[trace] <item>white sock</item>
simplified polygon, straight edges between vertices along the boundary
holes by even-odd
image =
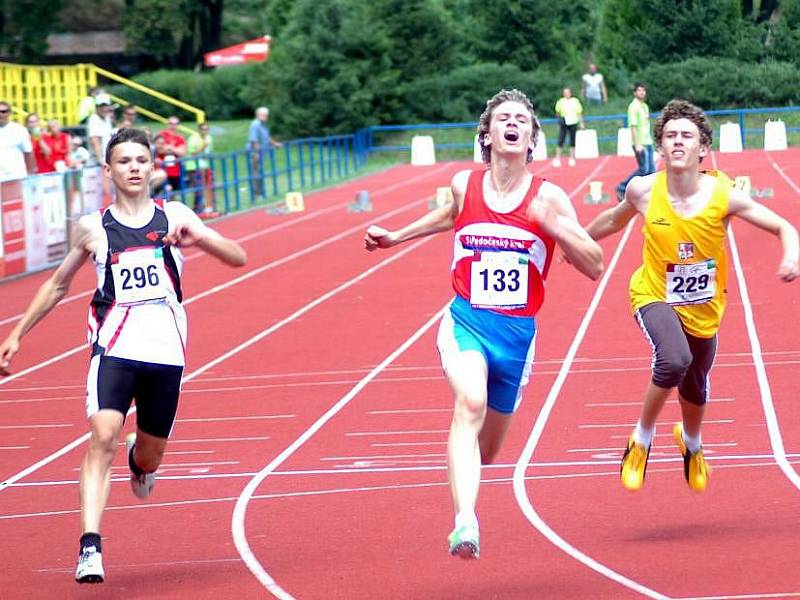
[[[682,433],[682,438],[688,450],[693,453],[697,452],[701,447],[701,435],[699,432],[697,436],[689,436],[684,427]]]
[[[649,429],[645,429],[638,421],[636,427],[634,431],[634,439],[637,444],[641,444],[646,447],[650,447],[655,433],[655,426]]]
[[[470,509],[464,509],[457,514],[455,518],[455,528],[457,529],[463,526],[471,526],[478,527],[478,522],[477,517],[474,511]]]

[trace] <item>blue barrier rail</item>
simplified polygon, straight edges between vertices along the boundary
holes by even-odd
[[[412,125],[391,125],[373,126],[366,129],[365,134],[369,153],[409,152],[411,148],[409,139],[408,143],[399,143],[396,133],[411,132],[434,132],[434,149],[461,149],[471,151],[474,143],[473,138],[477,126],[476,122],[469,122],[442,124],[425,123]],[[788,113],[800,113],[800,106],[789,107],[706,110],[716,130],[724,122],[729,121],[738,122],[742,135],[743,147],[751,146],[756,146],[759,135],[763,135],[763,125],[769,120],[775,120]],[[628,125],[627,114],[583,116],[587,127],[598,130],[598,144],[617,144],[617,130]],[[555,145],[557,140],[558,118],[544,118],[540,120],[548,145]],[[447,130],[462,130],[464,141],[452,141],[447,133],[440,136],[436,135],[436,131],[447,132]],[[787,122],[787,134],[800,132],[800,114],[795,127]],[[651,113],[651,119],[656,119],[661,113]]]
[[[365,138],[365,131],[354,134],[306,138],[287,141],[279,148],[257,151],[241,150],[223,153],[213,153],[181,157],[177,162],[180,166],[180,177],[174,186],[168,183],[155,193],[168,199],[178,199],[195,208],[210,207],[217,212],[228,213],[255,205],[276,202],[292,191],[313,189],[335,181],[346,179],[365,166],[368,158],[368,148]]]

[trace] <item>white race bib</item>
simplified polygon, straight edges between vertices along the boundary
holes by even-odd
[[[479,261],[474,261],[471,265],[471,279],[470,302],[473,306],[488,307],[521,308],[527,306],[528,300],[528,279],[529,259],[527,255],[518,252],[502,251],[486,251],[481,253]]]
[[[666,274],[666,302],[671,305],[698,304],[708,302],[716,295],[716,263],[711,259],[698,263],[677,265],[668,263]]]
[[[168,276],[164,264],[162,248],[145,248],[122,252],[118,256],[118,262],[111,266],[114,282],[116,303],[120,305],[126,305],[164,299],[167,292],[166,284]]]

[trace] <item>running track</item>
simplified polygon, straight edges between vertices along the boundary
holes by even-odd
[[[438,315],[451,296],[448,275],[452,240],[446,234],[373,255],[362,250],[363,229],[373,222],[393,229],[424,213],[435,190],[466,164],[445,163],[431,167],[402,166],[307,197],[305,213],[275,217],[256,211],[219,221],[215,227],[244,244],[251,262],[238,272],[189,251],[184,285],[190,322],[189,360],[178,422],[152,498],[140,503],[129,491],[123,453],[118,454],[103,530],[107,582],[99,587],[78,586],[72,581],[79,531],[77,472],[84,444],[85,314],[93,276],[87,266],[78,275],[68,298],[25,339],[12,376],[0,382],[0,527],[6,563],[0,574],[0,597],[7,598],[498,598],[783,598],[800,596],[800,525],[798,521],[800,425],[795,371],[800,360],[797,317],[799,287],[777,281],[778,242],[742,222],[733,225],[728,311],[723,324],[704,439],[714,476],[707,494],[695,495],[684,483],[679,455],[671,442],[671,425],[679,413],[674,401],[664,410],[643,491],[631,495],[618,484],[618,462],[649,377],[649,351],[627,309],[627,281],[641,257],[640,219],[624,234],[603,241],[607,268],[603,280],[591,283],[564,264],[554,264],[542,313],[534,377],[496,465],[485,468],[479,506],[483,542],[478,562],[449,558],[445,541],[452,519],[444,456],[451,400],[439,368],[434,342]],[[775,196],[763,201],[800,226],[800,150],[714,155],[714,163],[732,175],[749,174],[755,188],[773,187]],[[589,180],[603,180],[607,191],[633,167],[631,158],[604,157],[556,170],[538,163],[533,168],[570,192],[582,223],[606,206],[584,205]],[[0,337],[5,337],[46,273],[1,284]],[[374,213],[348,213],[345,206],[362,190],[370,190]]]

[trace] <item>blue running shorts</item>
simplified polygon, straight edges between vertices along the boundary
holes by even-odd
[[[482,353],[488,367],[488,406],[501,413],[512,414],[517,408],[529,379],[534,357],[536,327],[535,318],[505,315],[485,309],[475,308],[464,298],[456,296],[442,318],[437,338],[437,346],[444,370],[447,371],[448,362],[459,353],[472,350]]]

